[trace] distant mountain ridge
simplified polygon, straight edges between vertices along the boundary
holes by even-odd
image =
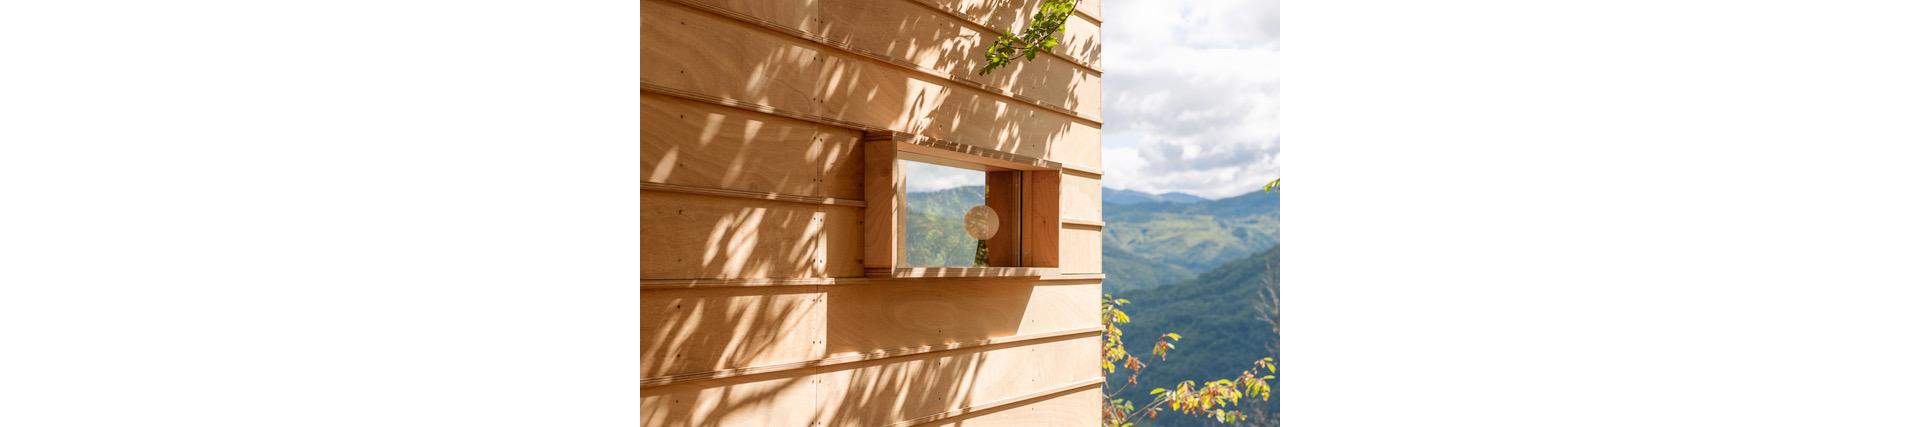
[[[1231,261],[1251,255],[1278,243],[1278,194],[1255,191],[1225,199],[1188,202],[1103,203],[1103,266],[1108,288],[1117,291],[1149,289],[1186,280]]]
[[[1181,193],[1149,195],[1163,200],[1141,201],[1142,192],[1103,188],[1102,249],[1107,288],[1117,291],[1149,289],[1190,279],[1235,259],[1242,258],[1276,244],[1278,224],[1278,195],[1257,190],[1230,198],[1214,200]],[[966,265],[971,262],[973,242],[959,229],[959,220],[969,208],[984,202],[984,187],[966,186],[908,194],[908,227],[911,235],[921,237],[909,240],[909,261],[914,265]]]
[[[1103,203],[1119,205],[1128,205],[1142,203],[1162,202],[1177,203],[1189,203],[1206,201],[1210,199],[1199,196],[1185,193],[1173,192],[1154,194],[1138,191],[1102,187],[1102,195]]]

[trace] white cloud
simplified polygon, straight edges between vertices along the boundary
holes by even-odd
[[[1113,187],[1152,192],[1181,191],[1209,197],[1226,197],[1254,191],[1278,174],[1278,7],[1272,0],[1193,1],[1110,0],[1104,5],[1103,94],[1106,184]]]
[[[984,186],[985,178],[985,172],[911,161],[901,161],[906,178],[906,184],[908,192],[919,192],[932,191],[967,186]]]

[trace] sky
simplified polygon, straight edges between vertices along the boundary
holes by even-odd
[[[1278,175],[1278,44],[1279,24],[1278,3],[1273,0],[1106,0],[1102,6],[1103,68],[1103,186],[1156,193],[1178,191],[1212,198],[1229,197],[1255,191]]]
[[[985,172],[919,162],[903,160],[899,162],[905,171],[907,192],[924,192],[966,186],[985,186]]]

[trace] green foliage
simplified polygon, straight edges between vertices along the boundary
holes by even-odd
[[[909,193],[906,220],[907,265],[927,267],[938,266],[969,266],[985,264],[985,245],[965,232],[962,219],[967,209],[984,202],[984,188],[979,186],[966,186],[936,191]]]
[[[1238,376],[1202,382],[1191,380],[1180,381],[1173,388],[1157,387],[1151,390],[1146,404],[1137,406],[1132,400],[1118,397],[1122,391],[1138,383],[1139,376],[1147,367],[1146,363],[1125,349],[1123,326],[1132,320],[1121,308],[1131,301],[1112,297],[1109,293],[1102,298],[1102,318],[1104,326],[1102,368],[1109,374],[1115,373],[1118,367],[1124,367],[1129,375],[1126,385],[1115,387],[1110,380],[1106,386],[1106,402],[1102,411],[1103,426],[1132,426],[1137,421],[1158,419],[1161,413],[1167,411],[1209,418],[1220,423],[1233,424],[1248,418],[1238,408],[1242,400],[1257,397],[1262,401],[1269,401],[1276,368],[1271,357],[1253,360],[1253,368],[1242,371]],[[1152,355],[1164,362],[1183,336],[1169,332],[1160,335],[1151,349]]]
[[[1028,27],[1017,35],[1010,32],[1004,32],[989,48],[985,55],[987,63],[977,74],[985,75],[1009,63],[1014,59],[1023,57],[1029,61],[1033,60],[1040,51],[1050,50],[1059,44],[1058,34],[1076,7],[1077,0],[1045,0],[1028,23]]]
[[[1263,188],[1263,192],[1270,192],[1279,185],[1280,179],[1276,177],[1276,179],[1266,184]]]
[[[1271,314],[1273,308],[1255,304],[1270,292],[1278,258],[1277,247],[1270,246],[1258,254],[1230,262],[1191,280],[1125,295],[1132,298],[1126,309],[1130,315],[1128,329],[1136,331],[1177,331],[1186,333],[1178,342],[1177,355],[1155,363],[1136,377],[1124,372],[1108,376],[1109,384],[1125,384],[1130,378],[1139,383],[1173,389],[1181,381],[1193,378],[1234,378],[1247,369],[1247,361],[1276,356],[1273,345],[1278,334],[1264,317]],[[1195,426],[1216,423],[1207,419],[1191,417],[1164,417],[1140,423],[1164,426]],[[1271,407],[1256,407],[1241,416],[1242,424],[1271,422]],[[1110,398],[1141,402],[1155,398],[1149,389],[1125,389]]]

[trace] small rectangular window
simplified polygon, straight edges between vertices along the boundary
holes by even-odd
[[[902,155],[901,165],[907,190],[905,228],[906,267],[1008,267],[1018,265],[1018,171],[967,164],[909,155]]]
[[[1058,271],[1059,211],[1059,164],[1034,158],[911,135],[888,132],[870,132],[863,138],[865,167],[864,264],[868,277],[1037,277]]]

